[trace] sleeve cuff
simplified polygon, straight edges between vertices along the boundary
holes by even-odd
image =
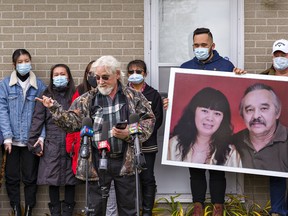
[[[44,137],[39,137],[38,140],[40,140],[43,144],[44,142]]]
[[[12,138],[8,138],[4,140],[4,144],[11,143],[12,143]]]

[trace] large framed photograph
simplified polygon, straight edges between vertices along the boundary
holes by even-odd
[[[168,97],[169,105],[167,110],[162,158],[162,164],[185,167],[192,167],[206,169],[273,176],[288,177],[288,98],[287,94],[288,88],[288,77],[253,74],[236,75],[230,72],[224,72],[171,68]]]

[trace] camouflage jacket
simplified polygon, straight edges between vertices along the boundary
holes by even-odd
[[[49,108],[51,113],[52,113],[52,117],[56,124],[68,132],[72,132],[79,131],[82,125],[82,120],[85,116],[90,117],[90,107],[94,98],[95,98],[98,89],[94,89],[80,96],[73,102],[68,111],[65,111],[57,101],[55,101],[53,106]],[[150,136],[152,134],[155,122],[155,117],[153,113],[150,105],[148,101],[142,93],[138,92],[133,89],[129,87],[122,86],[123,92],[127,99],[129,109],[129,113],[136,113],[141,117],[139,122],[142,127],[142,134],[139,135],[140,144],[147,140]],[[134,164],[134,154],[133,141],[130,137],[130,139],[125,141],[128,143],[124,156],[123,165],[119,175],[131,175],[135,173]]]

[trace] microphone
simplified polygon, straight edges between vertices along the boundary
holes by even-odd
[[[108,141],[108,139],[109,123],[106,121],[104,121],[102,125],[102,128],[101,141],[98,142],[98,149],[101,154],[101,157],[99,161],[99,169],[102,170],[107,170],[107,160],[106,153],[110,151],[110,145]]]
[[[130,122],[129,128],[130,136],[131,134],[134,138],[135,157],[135,166],[140,169],[143,170],[145,169],[146,163],[144,155],[141,151],[138,134],[141,134],[142,132],[141,128],[139,126],[139,122],[140,118],[138,114],[134,113],[132,113],[129,117],[129,124]]]
[[[93,137],[94,132],[93,131],[93,126],[91,118],[87,117],[84,117],[82,121],[82,128],[80,132],[80,137],[81,135],[82,141],[80,150],[80,154],[81,158],[88,159],[90,154],[89,149],[88,141],[89,137]]]

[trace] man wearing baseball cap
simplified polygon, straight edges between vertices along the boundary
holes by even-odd
[[[271,211],[271,215],[273,216],[288,215],[286,192],[286,178],[278,177],[270,177],[270,189]],[[273,63],[271,67],[260,74],[272,75],[283,76],[288,76],[288,40],[282,39],[275,41],[272,48],[272,57]]]
[[[272,55],[273,63],[271,67],[260,74],[275,75],[284,76],[288,76],[288,40],[282,39],[275,41],[272,48]]]

